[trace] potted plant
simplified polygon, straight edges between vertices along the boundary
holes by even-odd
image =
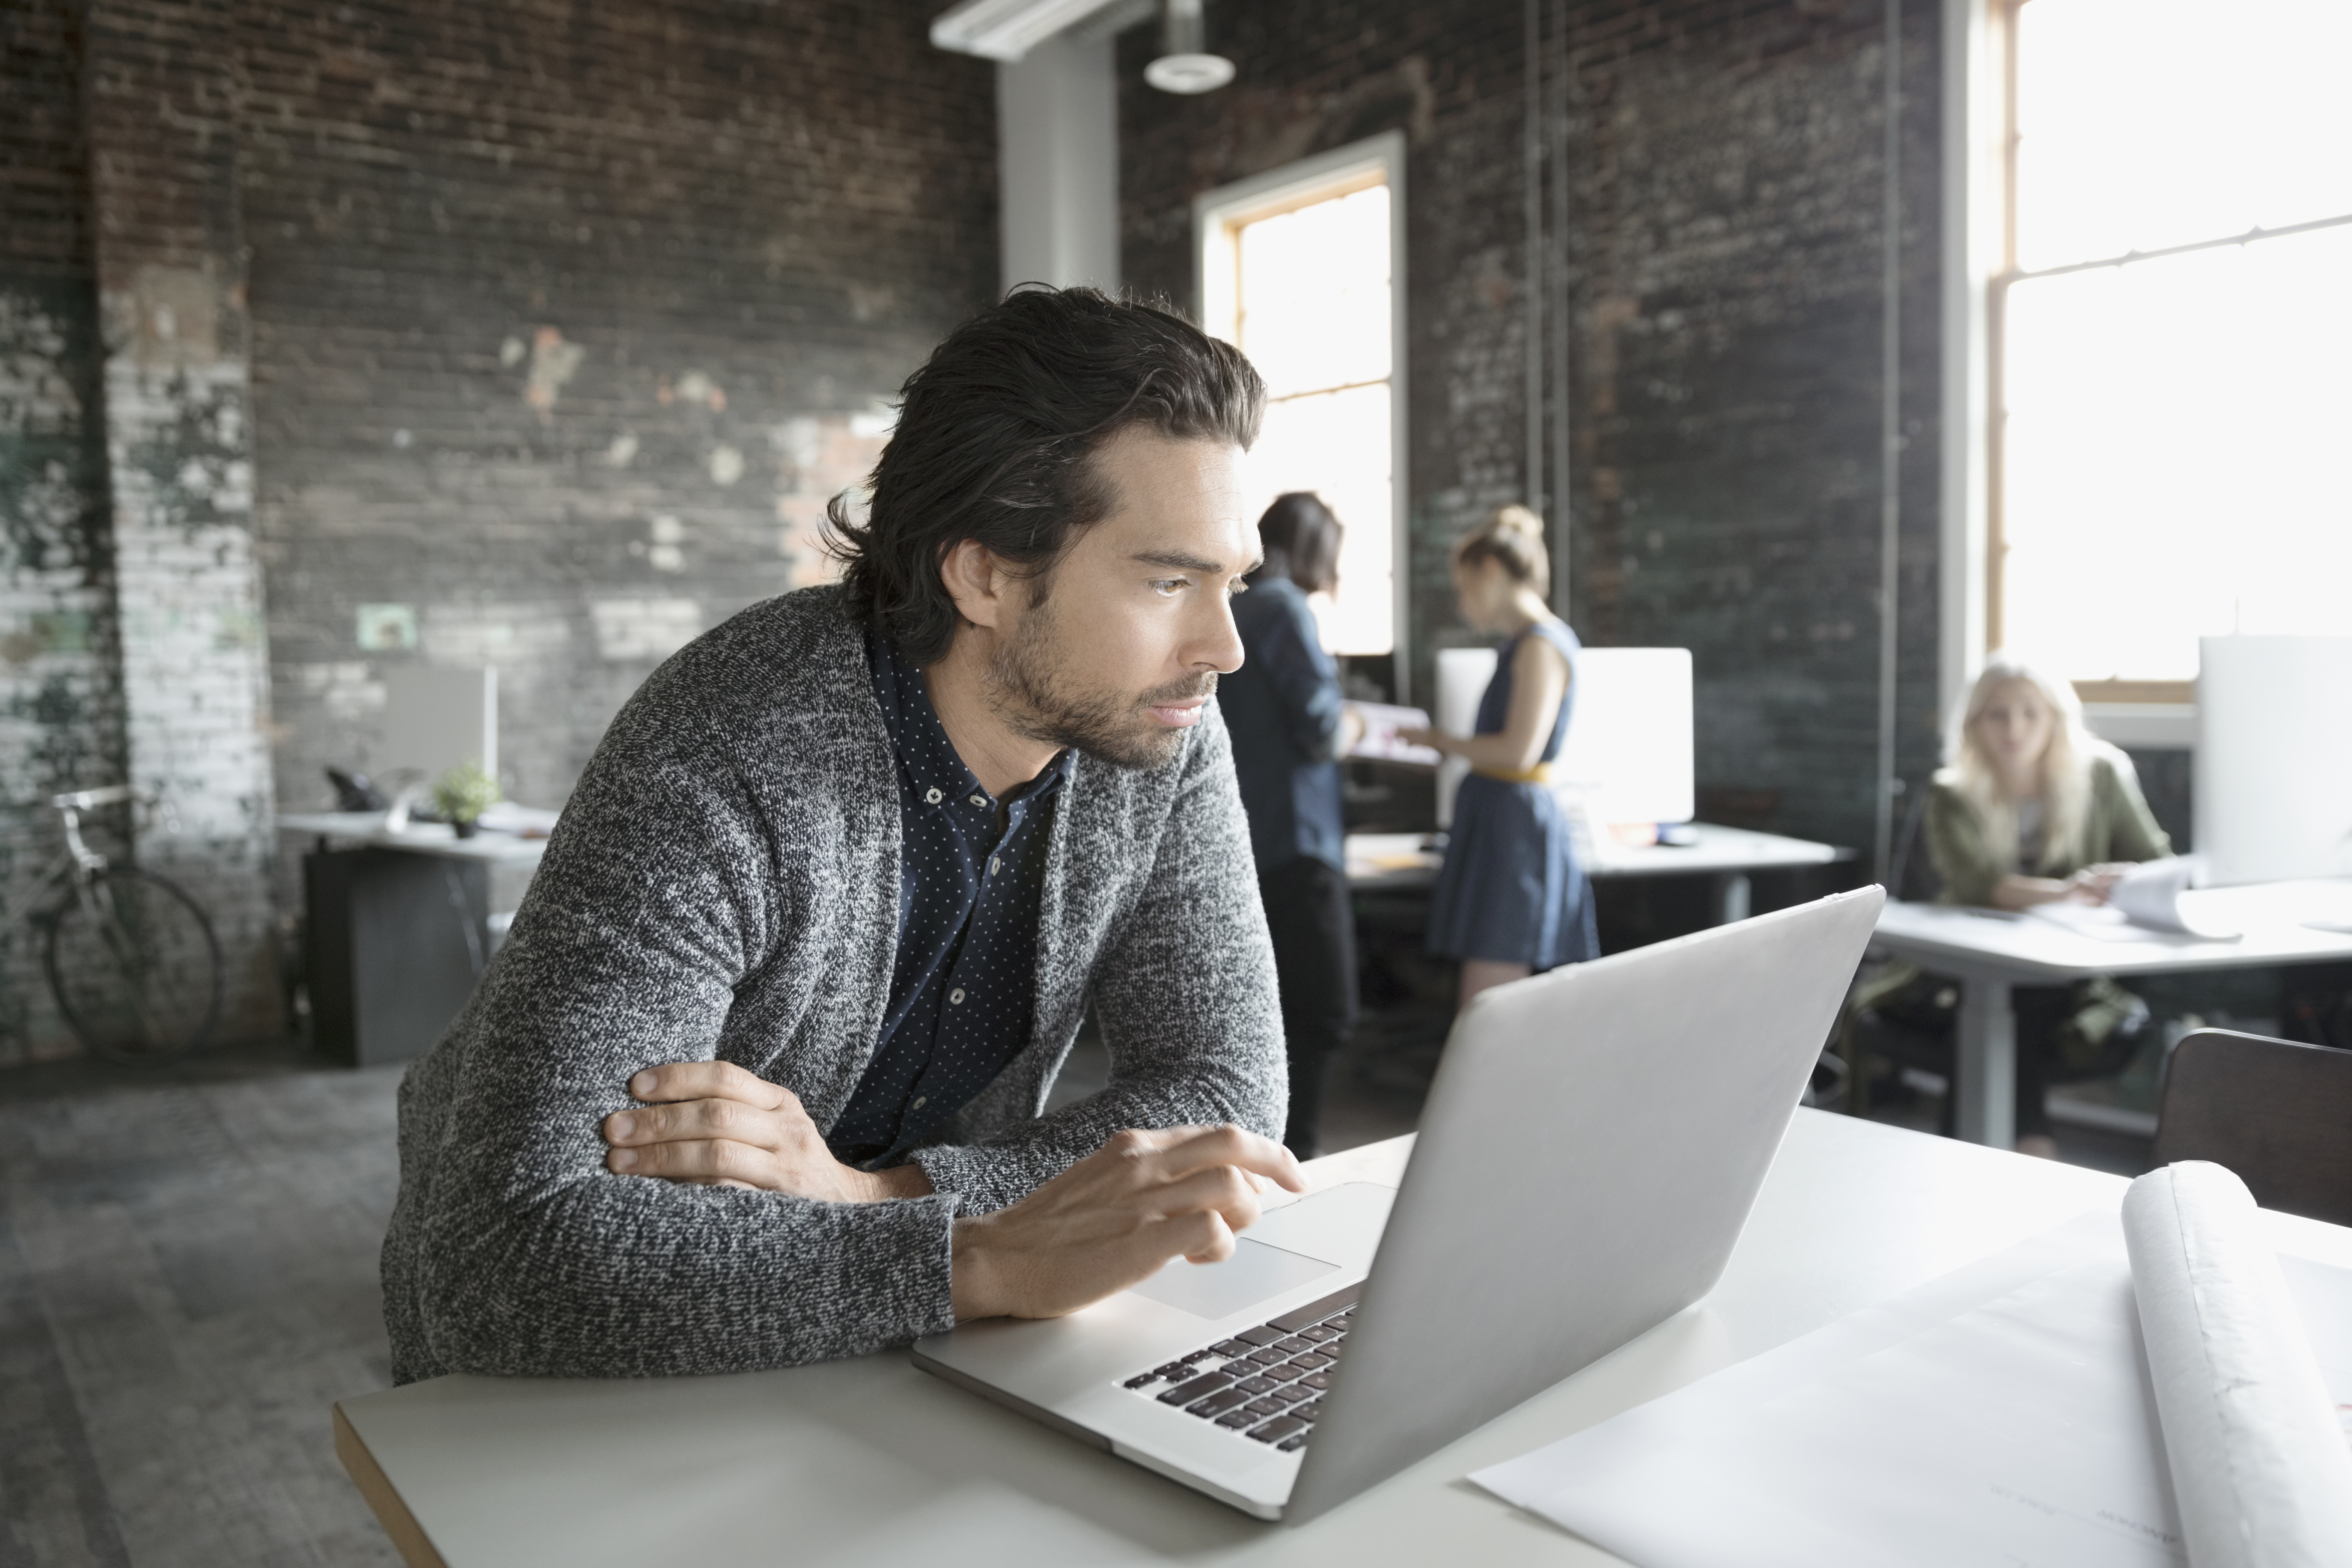
[[[471,838],[477,831],[478,820],[483,810],[501,798],[498,783],[470,760],[449,770],[433,786],[433,797],[439,814],[451,824],[458,838]]]

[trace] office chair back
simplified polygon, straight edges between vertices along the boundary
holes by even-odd
[[[1904,818],[1895,837],[1885,884],[1890,898],[1907,901],[1932,902],[1941,890],[1941,880],[1922,841],[1924,819],[1930,801],[1931,779],[1904,780]]]
[[[2170,1058],[2153,1152],[2158,1166],[2185,1160],[2210,1160],[2236,1172],[2263,1207],[2352,1226],[2352,1052],[2216,1029],[2186,1035]]]

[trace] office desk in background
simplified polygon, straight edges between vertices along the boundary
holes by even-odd
[[[284,814],[276,819],[279,831],[315,837],[315,846],[304,855],[305,957],[313,1042],[321,1051],[356,1067],[407,1059],[429,1049],[463,1005],[491,952],[489,874],[494,867],[533,867],[545,853],[546,840],[488,831],[460,839],[446,824],[414,824],[395,833],[383,830],[382,813]]]
[[[1717,924],[1748,918],[1751,899],[1750,877],[1756,872],[1829,865],[1853,858],[1853,851],[1831,845],[1710,824],[1691,824],[1694,842],[1685,846],[1622,846],[1612,840],[1593,846],[1582,860],[1587,876],[1596,881],[1687,875],[1708,877],[1713,884],[1709,907]],[[1443,852],[1423,847],[1431,836],[1421,834],[1356,834],[1346,837],[1347,875],[1355,890],[1409,890],[1433,885]]]
[[[1300,1528],[1265,1524],[914,1370],[903,1351],[772,1373],[611,1382],[449,1377],[341,1402],[335,1436],[346,1467],[413,1564],[486,1565],[934,1561],[961,1568],[1171,1563],[1281,1564],[1591,1563],[1616,1561],[1465,1483],[1467,1473],[1574,1432],[2035,1235],[2090,1208],[2118,1209],[2124,1179],[1840,1116],[1801,1110],[1720,1284],[1696,1308],[1328,1515]],[[1412,1141],[1405,1137],[1308,1163],[1312,1184],[1400,1180]],[[2352,1266],[2352,1230],[2266,1215],[2274,1242],[2321,1260]]]
[[[1957,1030],[1956,1129],[1962,1139],[2000,1148],[2014,1147],[2015,1026],[2011,993],[2016,984],[2065,984],[2099,975],[2116,977],[2231,968],[2279,966],[2352,960],[2352,933],[2315,929],[2302,921],[2333,915],[2352,921],[2352,880],[2214,889],[2188,894],[2207,914],[2244,930],[2237,941],[2219,941],[2127,928],[2115,939],[2090,935],[2041,917],[1924,903],[1888,902],[1881,915],[1873,945],[1962,982]]]

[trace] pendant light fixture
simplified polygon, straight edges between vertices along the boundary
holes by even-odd
[[[1197,95],[1222,88],[1234,79],[1236,68],[1229,58],[1206,51],[1203,0],[1162,0],[1160,55],[1145,66],[1145,80],[1155,89],[1180,95]]]

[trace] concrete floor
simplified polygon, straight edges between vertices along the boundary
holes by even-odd
[[[0,1074],[0,1565],[219,1565],[396,1564],[399,1560],[331,1452],[330,1401],[389,1384],[375,1260],[397,1184],[393,1140],[397,1068],[319,1069],[281,1047],[226,1053],[154,1076],[96,1064],[44,1065]]]

